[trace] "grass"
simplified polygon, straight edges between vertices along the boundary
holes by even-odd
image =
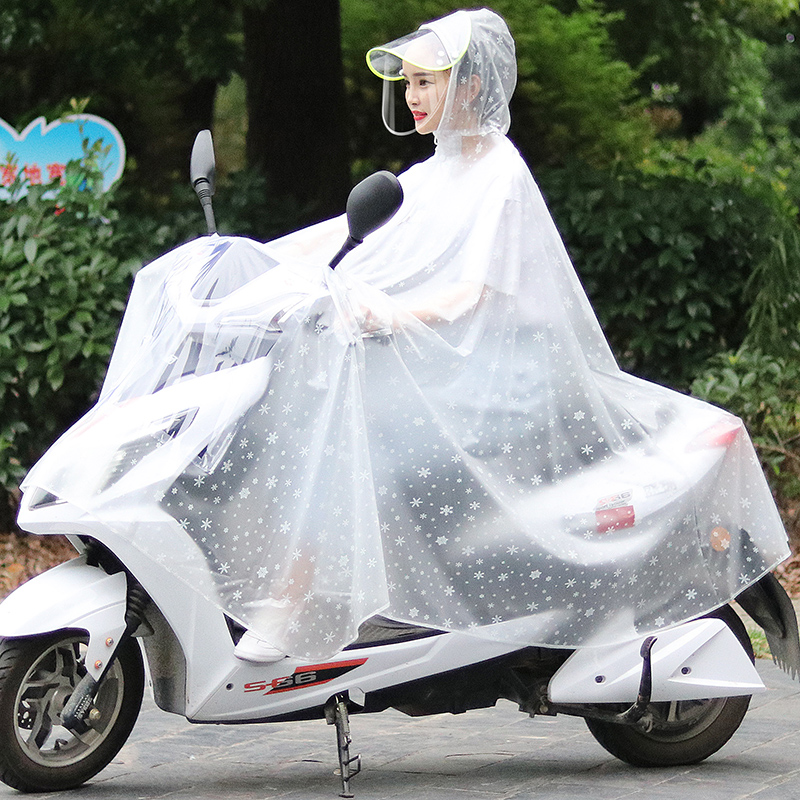
[[[762,630],[753,623],[746,625],[756,658],[771,658],[771,654],[767,642],[766,637]]]

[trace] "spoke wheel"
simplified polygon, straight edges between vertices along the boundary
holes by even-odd
[[[92,777],[110,762],[125,742],[137,718],[143,694],[144,682],[142,657],[137,643],[130,640],[120,647],[117,656],[101,682],[93,705],[92,720],[85,731],[74,731],[63,726],[60,715],[75,688],[87,671],[84,665],[87,637],[81,633],[61,632],[56,634],[0,641],[0,779],[12,787],[24,791],[53,791],[76,787]]]
[[[594,737],[612,755],[634,766],[657,767],[695,764],[703,760],[721,748],[734,735],[747,711],[751,696],[740,696],[700,700],[653,703],[647,708],[653,719],[653,727],[649,731],[600,719],[586,719],[587,726]],[[709,615],[722,619],[737,637],[752,661],[755,657],[744,625],[732,609],[726,606]]]

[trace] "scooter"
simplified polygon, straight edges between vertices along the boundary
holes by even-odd
[[[246,630],[205,597],[214,594],[190,587],[125,535],[126,525],[141,524],[170,535],[166,518],[136,519],[137,508],[126,505],[125,485],[148,467],[145,447],[138,460],[103,480],[119,524],[107,524],[34,483],[27,486],[20,504],[19,525],[34,535],[66,534],[79,555],[28,582],[0,603],[0,780],[21,791],[56,791],[81,786],[108,765],[126,741],[135,724],[147,683],[159,708],[198,724],[240,724],[324,718],[335,728],[342,797],[353,797],[351,781],[361,768],[360,756],[352,754],[349,715],[396,708],[411,716],[459,712],[493,706],[502,697],[532,716],[565,714],[583,717],[596,740],[614,756],[638,766],[668,766],[700,762],[728,742],[745,716],[751,695],[766,690],[756,670],[748,633],[736,612],[726,604],[705,616],[626,643],[567,650],[509,644],[479,631],[447,632],[375,616],[361,625],[358,638],[334,656],[313,663],[289,657],[268,664],[242,660],[233,651]],[[776,580],[768,574],[736,599],[765,631],[774,659],[793,676],[800,674],[800,642],[792,604]],[[394,176],[379,172],[355,188],[348,202],[349,237],[331,266],[393,214],[403,197]],[[127,409],[159,421],[151,433],[156,445],[166,447],[201,423],[206,393],[193,401],[193,414],[187,416],[185,402],[192,382],[169,384],[151,396],[145,410]],[[203,206],[210,234],[216,237],[211,198],[214,192],[213,146],[208,131],[199,134],[192,158],[192,182]],[[93,421],[93,436],[119,438],[119,453],[127,453],[123,420]],[[248,403],[245,375],[236,379],[236,368],[223,371],[228,394]],[[187,570],[211,583],[202,552],[186,550]],[[218,380],[221,372],[212,370],[201,379]]]

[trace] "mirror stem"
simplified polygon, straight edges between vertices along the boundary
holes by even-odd
[[[346,255],[356,247],[361,244],[363,240],[358,240],[349,235],[344,244],[339,251],[329,263],[330,269],[335,269],[336,267],[344,257]]]
[[[194,183],[194,188],[203,209],[209,235],[217,232],[215,219],[212,206],[212,192],[210,182],[204,178],[200,178]]]

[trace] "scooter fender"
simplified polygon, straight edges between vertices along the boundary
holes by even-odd
[[[765,691],[765,687],[753,665],[736,637],[722,620],[707,618],[689,622],[657,633],[657,639],[651,651],[652,683],[651,701],[655,702],[702,699],[746,695]],[[553,704],[635,703],[642,673],[641,640],[619,645],[583,648],[575,651],[554,675],[549,684],[549,698]]]
[[[108,574],[98,567],[89,566],[83,557],[77,557],[33,578],[10,594],[0,605],[0,638],[14,638],[45,634],[65,629],[85,630],[90,636],[85,660],[86,668],[96,680],[100,678],[126,627],[125,619],[127,590],[127,581],[125,573]]]

